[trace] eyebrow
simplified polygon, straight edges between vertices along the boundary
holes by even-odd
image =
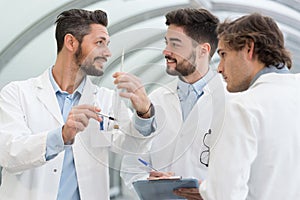
[[[97,39],[101,39],[106,41],[107,39],[105,37],[101,36],[99,37],[97,37]]]
[[[169,38],[169,41],[174,41],[172,42],[176,41],[174,42],[180,42],[181,43],[183,41],[177,38]],[[165,40],[167,41],[168,40],[165,36]]]
[[[101,39],[108,42],[107,43],[108,45],[110,42],[110,40],[107,40],[106,37],[100,36],[101,37],[97,37],[97,39]]]

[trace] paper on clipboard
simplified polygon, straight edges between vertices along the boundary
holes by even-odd
[[[193,178],[187,178],[183,179],[171,179],[149,180],[140,180],[133,182],[133,185],[138,195],[141,200],[150,200],[157,199],[161,200],[166,199],[170,200],[171,199],[185,199],[185,198],[178,196],[173,193],[173,190],[180,188],[197,188],[199,187],[198,180]]]

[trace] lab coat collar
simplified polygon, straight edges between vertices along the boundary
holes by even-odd
[[[36,91],[36,95],[38,99],[42,102],[47,109],[55,118],[62,126],[64,123],[60,110],[56,97],[55,92],[51,84],[49,77],[48,68],[42,75],[37,78],[35,83]]]
[[[258,72],[252,80],[250,84],[250,86],[254,84],[257,79],[261,76],[265,74],[272,73],[287,74],[291,72],[289,70],[286,65],[285,67],[282,63],[283,68],[282,66],[282,68],[278,68],[272,65],[264,67],[263,69]]]
[[[96,90],[97,92],[97,88],[96,85],[93,84],[90,79],[86,77],[86,81],[84,86],[83,88],[82,95],[80,99],[79,104],[88,104],[93,105],[94,99],[94,94]]]
[[[175,79],[171,81],[171,82],[164,86],[162,87],[165,87],[164,94],[170,94],[174,95],[175,93],[177,96],[177,88],[178,80],[177,78],[173,78]]]

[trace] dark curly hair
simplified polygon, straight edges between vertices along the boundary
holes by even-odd
[[[219,40],[223,39],[222,40],[227,48],[237,51],[241,50],[247,45],[251,43],[249,42],[254,42],[254,54],[258,59],[261,62],[268,66],[272,65],[280,69],[286,65],[290,69],[292,66],[292,61],[290,53],[284,46],[284,38],[282,33],[276,23],[272,18],[262,15],[258,13],[254,13],[249,15],[244,16],[232,22],[227,20],[219,25],[217,31]]]
[[[64,42],[64,38],[66,34],[72,34],[79,42],[81,44],[83,37],[89,33],[90,31],[90,25],[93,24],[100,24],[106,27],[108,23],[107,15],[104,11],[98,10],[93,11],[89,11],[81,9],[72,9],[63,12],[59,14],[55,23],[57,23],[56,30],[57,52],[58,53],[60,52],[63,46]]]
[[[204,9],[188,8],[177,9],[166,14],[166,25],[168,26],[171,24],[182,27],[187,35],[188,36],[198,43],[203,43],[208,42],[211,46],[210,56],[212,57],[216,50],[218,41],[217,36],[216,29],[219,23],[219,19],[208,11]]]

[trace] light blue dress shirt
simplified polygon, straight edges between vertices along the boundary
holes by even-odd
[[[213,78],[214,74],[213,70],[209,70],[203,77],[196,82],[192,84],[187,83],[179,79],[177,88],[178,96],[180,101],[182,112],[182,116],[184,122],[185,120],[194,106],[198,100],[203,94],[203,89],[209,81]]]
[[[57,200],[80,200],[79,190],[78,185],[77,178],[74,161],[73,153],[72,149],[72,145],[64,145],[62,137],[62,127],[59,128],[50,132],[47,137],[46,154],[46,160],[49,160],[53,158],[58,155],[61,151],[65,150],[65,154],[64,158],[62,171],[57,198]],[[86,79],[84,79],[76,90],[71,94],[61,90],[55,81],[52,72],[52,66],[49,71],[49,75],[51,83],[55,92],[57,99],[64,121],[66,121],[69,112],[74,105],[77,105],[82,94]]]
[[[192,85],[179,80],[177,89],[178,95],[180,100],[183,98],[187,98],[185,97],[180,97],[181,93],[183,93],[188,94],[187,90],[192,87],[194,91],[196,94],[196,100],[191,104],[192,106],[193,107],[197,101],[201,96],[203,93],[203,89],[210,80],[215,76],[215,72],[213,72],[210,68],[209,70],[204,77],[203,77]],[[145,136],[149,135],[153,132],[154,132],[156,128],[155,115],[148,119],[144,119],[139,117],[135,113],[134,120],[134,125],[137,130],[142,134]],[[187,115],[182,117],[184,120],[187,116],[189,112],[191,108],[187,108],[189,109],[189,111],[183,110],[184,109],[186,109],[186,103],[191,103],[184,101],[180,101],[181,104],[182,110],[183,115]],[[183,89],[179,89],[181,85]]]

